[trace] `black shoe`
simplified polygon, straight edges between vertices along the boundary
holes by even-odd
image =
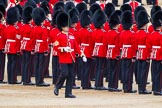
[[[29,82],[30,83],[23,82],[23,85],[35,85],[35,83]]]
[[[136,90],[131,90],[127,91],[124,91],[124,93],[136,93],[138,91]]]
[[[0,84],[7,84],[7,82],[5,81],[0,81]]]
[[[108,88],[104,87],[96,87],[95,90],[108,90]]]
[[[145,90],[143,91],[139,91],[139,94],[152,94],[152,92],[150,91]]]
[[[51,85],[50,84],[43,82],[44,83],[40,83],[35,86],[43,87],[47,87]]]
[[[156,96],[162,96],[162,92],[154,92],[153,94]]]
[[[69,95],[65,95],[65,98],[76,98],[76,96],[71,94],[67,94]]]
[[[45,78],[54,78],[52,76],[48,75],[46,75]]]
[[[18,81],[14,82],[8,82],[8,84],[21,84],[23,82],[19,82]]]
[[[56,86],[54,89],[54,93],[57,97],[59,94],[59,90]]]
[[[145,83],[148,84],[150,84],[150,82]]]
[[[114,88],[110,88],[109,86],[108,91],[113,92],[121,92],[123,90],[116,88],[118,89]]]
[[[80,87],[78,86],[72,86],[72,89],[80,89]]]
[[[95,89],[95,87],[82,87],[83,90],[86,90]]]

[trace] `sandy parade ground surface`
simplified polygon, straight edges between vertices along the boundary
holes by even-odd
[[[105,91],[85,90],[80,89],[78,90],[73,90],[73,94],[77,96],[77,98],[75,99],[65,99],[64,97],[64,93],[65,89],[64,88],[60,90],[60,93],[58,97],[53,94],[53,84],[49,87],[43,87],[29,86],[15,85],[1,84],[0,87],[0,108],[84,108],[134,108],[162,108],[162,97],[158,96],[150,95],[139,95],[138,93],[132,94],[126,94],[121,92],[117,93]],[[151,6],[146,6],[146,2],[147,1],[143,0],[144,5],[148,11],[148,13],[150,12]],[[45,81],[51,84],[52,83],[52,79],[46,78]],[[147,86],[148,90],[151,90],[151,84],[150,84],[148,85]],[[133,88],[137,90],[137,86],[134,82]],[[5,71],[5,81],[7,80],[7,76]],[[81,86],[80,85],[80,81],[77,81],[77,85]],[[162,0],[159,0],[160,4],[162,7]],[[150,73],[148,81],[151,82]],[[119,82],[119,88],[122,88],[122,86]],[[121,5],[122,0],[119,0],[119,4]],[[35,78],[32,78],[32,81],[35,82]],[[50,67],[50,75],[52,70],[51,69],[51,64]],[[21,80],[21,78],[19,75],[18,79]],[[107,83],[105,83],[105,87],[107,87]],[[91,83],[94,85],[94,82]]]

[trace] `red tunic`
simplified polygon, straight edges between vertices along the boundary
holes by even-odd
[[[119,32],[116,30],[109,30],[107,34],[105,39],[104,40],[104,44],[107,49],[107,53],[106,57],[110,59],[117,59],[115,58],[120,56],[119,38]]]
[[[0,50],[4,49],[5,47],[5,39],[4,34],[5,26],[4,25],[0,23]]]
[[[32,35],[32,31],[33,27],[32,26],[28,24],[24,24],[21,28],[22,44],[21,42],[21,50],[30,51],[34,50],[35,44],[34,45],[35,41],[34,43],[34,37]]]
[[[161,32],[157,31],[154,31],[150,36],[149,40],[150,44],[151,52],[151,59],[154,60],[162,60],[162,36]]]
[[[121,58],[124,58],[131,59],[136,56],[135,40],[134,32],[129,30],[123,30],[120,34],[120,47],[122,50]]]
[[[48,30],[43,26],[44,27],[39,26],[35,26],[33,29],[33,37],[35,38],[34,42],[35,40],[35,52],[37,53],[41,53],[48,52]]]
[[[93,48],[92,43],[91,39],[92,41],[92,30],[89,28],[84,28],[80,29],[80,31],[78,33],[77,37],[77,41],[80,46],[82,51],[83,51],[87,58],[91,58],[92,56]]]
[[[94,47],[92,56],[101,57],[106,57],[106,49],[104,45],[103,46],[103,42],[106,36],[106,31],[102,29],[95,29],[92,34],[92,42]]]
[[[137,56],[136,56],[138,60],[145,60],[151,57],[148,56],[150,56],[150,52],[149,48],[148,44],[149,45],[148,41],[149,35],[148,37],[149,34],[144,30],[139,30],[135,33],[136,41],[136,46],[137,52]]]
[[[5,50],[6,53],[11,54],[16,54],[19,50],[20,52],[19,41],[19,36],[17,32],[18,32],[17,28],[13,25],[8,25],[4,31],[4,35],[6,39]]]
[[[56,41],[54,42],[57,43],[57,49],[59,53],[59,63],[71,63],[75,62],[75,55],[76,53],[80,55],[81,55],[81,51],[78,44],[77,43],[75,37],[74,38],[73,34],[69,33],[68,35],[65,34],[60,32],[57,36],[58,37]],[[66,48],[64,47],[69,47],[71,48],[71,52],[65,52],[60,49]]]

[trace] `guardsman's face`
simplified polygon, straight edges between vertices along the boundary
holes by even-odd
[[[69,27],[67,25],[66,27],[62,27],[62,31],[67,32],[69,32]]]

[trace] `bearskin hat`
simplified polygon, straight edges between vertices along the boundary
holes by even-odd
[[[115,10],[117,11],[114,11],[111,15],[109,19],[109,24],[111,29],[113,29],[113,27],[119,24],[120,24],[120,20],[121,14],[122,12],[119,10]]]
[[[41,7],[44,11],[47,16],[50,12],[50,9],[48,8],[50,8],[48,3],[49,2],[45,1],[40,4],[40,9]]]
[[[153,15],[152,21],[154,21],[152,23],[155,30],[159,27],[162,26],[162,10],[161,10],[157,12]]]
[[[1,11],[0,14],[0,20],[2,20],[3,15]]]
[[[38,7],[37,6],[35,2],[36,1],[30,0],[29,0],[25,3],[24,7],[28,6],[32,6],[34,8]]]
[[[152,19],[153,14],[162,9],[160,8],[162,7],[154,5],[152,8],[150,14]]]
[[[127,10],[132,11],[132,7],[128,4],[123,4],[120,8],[120,9],[122,12],[127,11]]]
[[[137,13],[137,17],[135,18],[137,18],[137,22],[136,22],[138,29],[139,29],[148,23],[149,23],[148,15],[146,11],[142,10]]]
[[[33,19],[35,24],[39,26],[40,26],[42,22],[46,19],[46,16],[44,10],[41,8],[34,8],[32,12],[32,17]]]
[[[11,25],[18,21],[20,16],[19,13],[18,9],[16,7],[12,7],[8,9],[10,10],[7,11],[7,19],[6,20],[7,24],[10,24]]]
[[[96,3],[93,3],[90,8],[90,11],[92,12],[92,16],[97,10],[101,9],[100,5]]]
[[[0,4],[3,4],[5,7],[6,8],[8,4],[8,0],[0,0]]]
[[[80,19],[80,23],[83,28],[92,23],[91,19],[92,15],[91,11],[85,10],[81,13]]]
[[[23,19],[22,18],[22,15],[23,9],[21,5],[19,4],[15,6],[18,10],[19,12],[20,17],[19,20]]]
[[[98,28],[100,28],[102,25],[103,27],[103,25],[106,21],[106,16],[104,12],[100,9],[96,11],[93,16],[92,19],[93,22],[95,27]]]
[[[3,13],[1,14],[5,16],[6,11],[5,8],[4,4],[0,4],[0,12]]]
[[[136,19],[138,12],[142,10],[146,11],[146,9],[142,6],[137,6],[134,11],[134,17],[136,22]]]
[[[70,19],[69,15],[64,12],[62,12],[58,14],[56,18],[56,23],[59,30],[62,31],[62,27],[70,26]]]
[[[107,3],[105,6],[104,11],[107,16],[108,20],[110,16],[115,10],[115,6],[111,3]]]
[[[84,2],[80,2],[80,3],[76,5],[76,7],[78,10],[81,15],[81,13],[82,11],[87,10],[87,6]]]
[[[56,10],[52,15],[52,20],[51,25],[54,27],[56,24],[56,19],[57,15],[61,12],[64,12],[61,10]]]
[[[34,0],[35,3],[38,4],[40,3],[40,0]]]
[[[54,5],[53,11],[55,12],[57,10],[64,10],[64,2],[60,1],[58,2]]]
[[[121,20],[122,26],[124,30],[129,30],[131,27],[133,23],[133,21],[132,14],[130,10],[126,10],[128,11],[124,11],[122,14]]]
[[[75,8],[75,6],[73,2],[70,1],[65,4],[65,9],[64,7],[65,11],[66,12],[67,12],[73,8]]]
[[[25,24],[27,24],[32,18],[32,12],[33,8],[30,6],[26,7],[25,7],[23,11],[22,17],[24,25]]]
[[[74,8],[70,10],[69,13],[69,14],[71,21],[72,24],[77,23],[79,20],[79,13],[77,9],[75,8]]]

